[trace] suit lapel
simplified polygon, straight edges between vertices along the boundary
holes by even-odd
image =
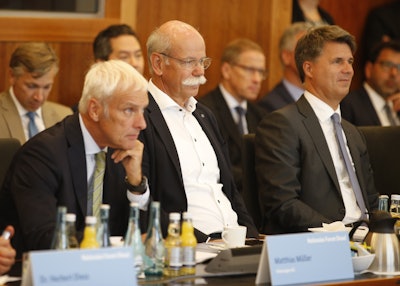
[[[69,146],[67,150],[71,168],[70,173],[73,174],[72,180],[74,188],[74,192],[76,196],[79,207],[82,213],[85,218],[87,211],[87,195],[88,191],[87,180],[87,174],[86,157],[83,138],[80,126],[79,125],[79,118],[78,113],[76,113],[65,121],[65,132],[67,141]]]
[[[303,95],[296,103],[298,107],[300,113],[305,117],[303,121],[305,127],[308,131],[311,137],[317,151],[328,173],[335,185],[340,194],[340,189],[339,184],[334,166],[330,152],[324,135],[322,129],[316,116],[310,105],[307,101]]]
[[[149,92],[149,104],[147,108],[148,112],[149,120],[153,123],[151,124],[159,135],[167,151],[168,155],[173,163],[174,166],[181,179],[183,174],[181,172],[179,158],[176,149],[176,147],[171,134],[162,114],[160,109],[152,96]]]
[[[8,126],[11,137],[16,138],[22,143],[23,143],[27,140],[26,139],[24,131],[22,124],[22,122],[17,109],[13,101],[9,92],[8,91],[0,98],[2,98],[1,103],[1,107],[3,110],[4,115],[4,119]]]

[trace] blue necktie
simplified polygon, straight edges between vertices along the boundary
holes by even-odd
[[[29,138],[31,138],[37,134],[38,133],[38,129],[35,123],[35,112],[30,112],[32,111],[26,113],[26,114],[29,119],[28,128]]]
[[[246,112],[244,108],[238,105],[238,106],[235,107],[235,109],[238,114],[239,119],[237,124],[238,126],[239,132],[242,136],[245,132],[244,130],[244,126],[245,114]]]
[[[341,123],[340,122],[340,118],[338,114],[334,113],[331,117],[333,121],[337,140],[339,144],[340,149],[349,177],[352,187],[354,193],[356,198],[357,203],[361,211],[361,219],[367,219],[367,214],[366,216],[367,211],[360,186],[355,172],[353,167],[348,153],[346,147],[343,136]]]

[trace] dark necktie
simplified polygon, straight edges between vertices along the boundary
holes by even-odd
[[[29,118],[28,127],[29,138],[31,138],[38,133],[38,129],[35,123],[35,113],[33,112],[27,112],[26,115]]]
[[[336,136],[339,146],[349,177],[352,187],[354,193],[356,198],[357,203],[361,211],[361,219],[367,219],[366,215],[367,211],[360,186],[355,172],[350,159],[349,155],[347,151],[345,142],[344,141],[342,127],[340,122],[340,118],[338,114],[334,113],[331,118],[332,118],[334,125]]]
[[[246,112],[244,108],[240,106],[236,106],[235,109],[238,114],[239,119],[237,124],[238,126],[239,132],[242,136],[245,132],[244,130],[244,126],[245,114]]]
[[[391,126],[395,126],[397,125],[392,113],[390,106],[386,103],[384,106],[384,109]]]

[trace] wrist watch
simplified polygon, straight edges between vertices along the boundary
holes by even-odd
[[[147,186],[148,180],[146,176],[143,176],[141,181],[139,185],[133,185],[129,183],[127,175],[125,178],[125,182],[127,189],[131,192],[141,194],[145,193],[147,189]]]

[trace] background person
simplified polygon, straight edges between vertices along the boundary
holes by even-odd
[[[58,71],[58,59],[54,51],[48,44],[40,42],[30,42],[19,45],[11,56],[9,64],[10,80],[10,88],[0,94],[0,138],[16,138],[23,144],[30,138],[61,120],[73,112],[70,108],[57,103],[47,101],[53,85],[55,77]]]

